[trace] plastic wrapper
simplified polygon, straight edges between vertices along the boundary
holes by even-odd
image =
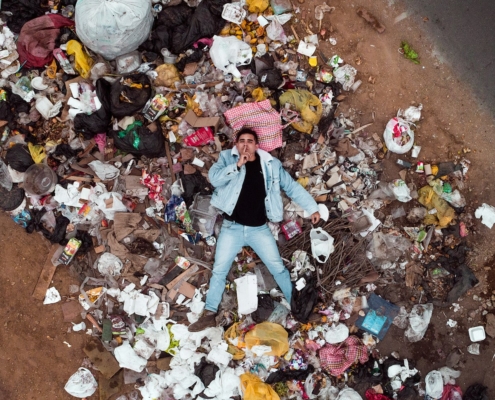
[[[147,0],[125,0],[113,1],[87,0],[79,0],[76,5],[75,19],[78,36],[87,47],[109,60],[115,59],[116,57],[133,51],[148,38],[153,24],[152,3]]]

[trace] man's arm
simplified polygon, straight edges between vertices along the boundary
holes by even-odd
[[[316,224],[320,220],[319,210],[318,206],[316,202],[312,197],[299,183],[295,181],[285,169],[284,169],[280,163],[279,171],[280,169],[280,186],[286,193],[290,198],[303,208],[307,212],[311,215],[312,224]]]
[[[215,187],[223,186],[230,182],[238,173],[239,175],[239,170],[236,163],[228,164],[224,156],[221,152],[219,159],[210,169],[208,175],[211,184]]]

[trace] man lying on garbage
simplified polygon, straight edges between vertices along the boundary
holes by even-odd
[[[225,150],[220,153],[219,160],[209,170],[209,180],[215,188],[210,204],[224,212],[224,219],[218,239],[212,276],[210,280],[203,316],[195,323],[189,326],[189,331],[196,332],[216,325],[215,317],[225,288],[226,278],[236,256],[243,246],[250,246],[265,264],[280,288],[289,304],[291,303],[292,286],[289,273],[282,261],[274,238],[266,221],[278,222],[283,219],[283,205],[280,189],[284,190],[287,195],[311,215],[311,220],[314,225],[321,220],[317,204],[310,194],[286,172],[280,161],[259,148],[257,134],[249,129],[243,129],[238,133],[235,146],[230,150]]]

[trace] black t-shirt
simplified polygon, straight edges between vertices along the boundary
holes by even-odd
[[[245,163],[246,174],[240,194],[237,203],[231,216],[226,218],[240,224],[254,227],[264,225],[266,222],[265,200],[266,194],[263,174],[259,155],[255,152],[255,160]]]

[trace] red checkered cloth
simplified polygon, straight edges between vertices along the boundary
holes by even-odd
[[[248,128],[253,130],[257,133],[259,140],[259,148],[268,152],[282,146],[282,130],[284,127],[281,122],[280,114],[272,107],[269,100],[258,102],[246,103],[231,109],[224,113],[226,121],[233,129],[235,136],[243,128]]]
[[[368,352],[367,348],[359,338],[355,336],[349,336],[346,340],[338,345],[328,344],[320,350],[319,354],[321,367],[325,369],[331,376],[338,376],[345,372],[349,367],[359,361],[362,364],[368,361]]]

